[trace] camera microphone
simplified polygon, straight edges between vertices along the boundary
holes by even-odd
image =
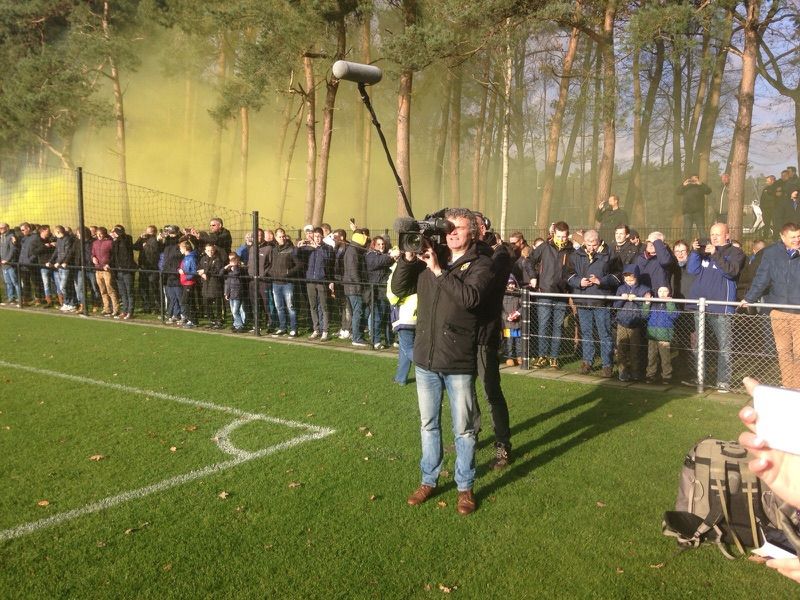
[[[399,217],[395,219],[393,227],[395,232],[397,233],[411,230],[413,225],[417,222],[413,218],[407,217]]]
[[[368,85],[373,85],[381,81],[383,73],[381,69],[375,66],[340,60],[334,63],[332,67],[333,75],[339,79],[360,83]]]

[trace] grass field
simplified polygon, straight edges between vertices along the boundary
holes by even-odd
[[[0,597],[297,598],[579,598],[792,597],[796,586],[762,566],[746,560],[726,561],[714,547],[677,554],[675,543],[660,534],[661,513],[672,506],[683,453],[701,436],[735,437],[739,401],[691,397],[551,381],[509,373],[502,376],[512,418],[515,463],[501,474],[489,470],[493,441],[487,417],[478,452],[477,513],[465,518],[456,514],[451,452],[437,497],[419,508],[407,507],[404,499],[418,484],[419,437],[415,389],[390,384],[395,362],[387,356],[149,326],[7,310],[0,312],[0,444],[2,483],[0,503]]]

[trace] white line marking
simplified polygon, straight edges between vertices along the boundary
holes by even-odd
[[[154,484],[107,497],[96,502],[42,519],[0,531],[0,541],[10,540],[89,514],[103,510],[193,481],[306,442],[321,439],[335,433],[333,429],[242,411],[231,407],[193,400],[189,398],[122,385],[8,362],[0,360],[0,366],[68,380],[84,384],[91,384],[130,393],[218,411],[239,417],[220,429],[214,436],[214,441],[220,449],[234,458],[164,480]],[[238,427],[255,421],[262,421],[294,428],[304,429],[311,432],[253,452],[240,449],[231,443],[230,436]]]

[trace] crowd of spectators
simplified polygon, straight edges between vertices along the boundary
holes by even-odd
[[[283,229],[259,229],[255,240],[249,232],[237,248],[220,218],[211,218],[207,231],[168,225],[159,230],[151,224],[135,240],[121,223],[112,227],[92,226],[74,231],[68,227],[21,223],[16,229],[0,222],[0,253],[5,289],[2,303],[60,308],[64,312],[94,312],[111,319],[131,320],[137,312],[163,314],[167,325],[222,329],[227,318],[233,332],[254,331],[254,312],[258,303],[261,332],[294,338],[304,329],[311,340],[343,339],[358,347],[402,347],[403,330],[414,329],[407,315],[401,319],[399,301],[388,294],[386,285],[399,254],[388,238],[351,224],[349,230],[306,225],[296,241]],[[705,305],[705,326],[716,349],[716,388],[727,392],[731,376],[730,354],[733,312],[754,312],[758,300],[790,305],[800,305],[799,219],[780,224],[777,242],[755,240],[747,257],[723,223],[715,223],[708,232],[670,243],[660,231],[650,232],[643,241],[627,224],[628,216],[614,195],[596,211],[597,229],[572,231],[563,220],[552,224],[548,236],[528,243],[520,231],[513,232],[505,244],[513,262],[510,277],[494,286],[505,292],[502,357],[509,367],[522,363],[520,289],[539,292],[528,315],[531,326],[531,366],[538,369],[561,369],[564,323],[573,317],[581,373],[613,377],[616,363],[618,379],[696,383],[692,350],[697,347],[698,316],[694,304],[674,300],[701,299],[728,302]],[[799,310],[771,310],[770,321],[784,384],[800,388]],[[785,201],[793,207],[778,206],[772,214],[791,215],[798,203],[796,186]],[[702,185],[690,178],[681,186],[687,190]],[[783,177],[783,189],[789,190],[793,180]],[[398,373],[397,383],[404,383],[407,375]]]

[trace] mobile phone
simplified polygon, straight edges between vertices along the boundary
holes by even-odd
[[[753,392],[754,407],[757,414],[756,433],[761,439],[765,440],[771,448],[795,454],[800,456],[800,436],[797,432],[796,426],[800,419],[800,391],[762,385],[758,385]]]
[[[356,221],[354,217],[350,217],[349,222],[355,225]]]

